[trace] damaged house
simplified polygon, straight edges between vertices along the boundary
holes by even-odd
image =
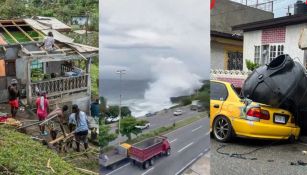
[[[71,28],[54,18],[36,17],[37,18],[12,20],[0,20],[0,102],[8,102],[8,96],[7,88],[13,78],[18,80],[18,84],[21,94],[21,101],[25,104],[31,105],[36,98],[38,91],[47,91],[51,106],[57,102],[65,103],[69,105],[73,104],[78,104],[81,110],[89,111],[90,100],[91,96],[91,80],[90,75],[91,63],[91,59],[98,55],[98,48],[93,47],[76,43],[70,38],[61,33],[71,31]],[[49,52],[39,47],[50,30],[53,34],[55,39],[55,50]]]

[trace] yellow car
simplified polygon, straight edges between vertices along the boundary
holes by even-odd
[[[234,88],[232,84],[220,81],[211,81],[210,96],[210,127],[213,135],[219,142],[228,142],[233,136],[263,139],[277,139],[281,140],[288,139],[291,141],[295,141],[299,137],[300,129],[295,123],[293,115],[286,110],[271,107],[267,105],[252,102],[247,99],[241,99]]]

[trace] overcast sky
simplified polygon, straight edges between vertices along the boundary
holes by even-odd
[[[288,11],[288,9],[287,9],[290,4],[290,11],[293,15],[294,11],[293,4],[298,0],[278,0],[280,1],[275,1],[274,4],[274,16],[277,17],[285,16]]]
[[[172,69],[172,61],[175,61],[174,66],[179,65],[178,67],[185,66],[187,71],[204,79],[209,79],[210,61],[210,37],[209,33],[210,29],[209,0],[105,0],[100,2],[100,75],[105,79],[113,79],[119,77],[114,73],[119,69],[127,69],[126,79],[151,79],[154,77],[152,69],[161,60],[169,64],[169,69]]]

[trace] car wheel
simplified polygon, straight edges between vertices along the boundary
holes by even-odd
[[[150,162],[146,161],[143,163],[143,169],[148,169],[149,167],[149,163]]]
[[[226,142],[230,140],[233,134],[233,131],[231,123],[227,117],[223,116],[219,116],[214,120],[213,129],[213,134],[216,139],[221,142]]]

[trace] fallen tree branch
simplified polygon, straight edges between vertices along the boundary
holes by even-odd
[[[99,173],[95,172],[89,170],[76,167],[74,168],[84,173],[92,175],[99,175]]]
[[[50,170],[54,173],[57,173],[55,171],[50,164],[50,157],[47,162],[47,168],[52,169]]]

